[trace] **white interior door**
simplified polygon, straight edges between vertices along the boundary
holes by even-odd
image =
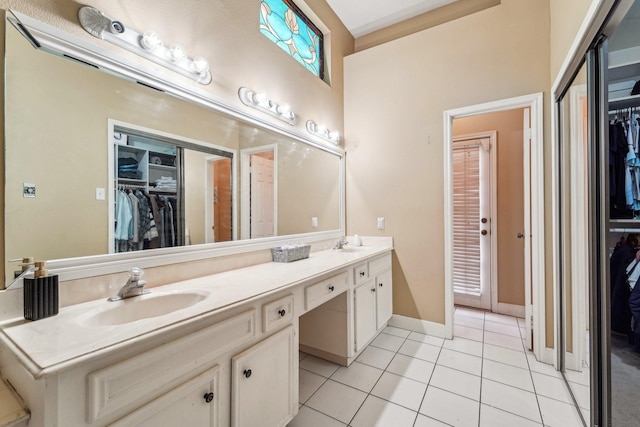
[[[273,160],[267,159],[254,154],[250,156],[251,166],[251,176],[250,180],[251,184],[250,193],[251,229],[250,238],[268,237],[274,235],[274,164]]]
[[[485,309],[491,309],[491,174],[490,137],[472,139],[456,138],[453,142],[453,272],[454,304]]]

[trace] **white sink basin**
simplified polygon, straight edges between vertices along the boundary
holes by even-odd
[[[366,248],[362,246],[349,246],[347,245],[340,249],[339,250],[339,251],[346,252],[357,252],[365,250]]]
[[[161,316],[193,306],[208,297],[209,293],[205,291],[182,291],[155,293],[151,293],[139,296],[128,298],[113,302],[105,301],[105,305],[98,310],[81,317],[78,319],[80,324],[84,326],[106,326],[119,325],[150,318]]]

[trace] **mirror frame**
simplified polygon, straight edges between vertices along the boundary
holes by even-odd
[[[166,75],[159,73],[157,69],[142,63],[134,62],[125,57],[109,51],[21,13],[8,9],[5,14],[5,20],[16,28],[35,48],[57,56],[64,55],[101,70],[148,86],[245,123],[264,129],[335,155],[339,158],[339,174],[337,178],[340,190],[339,199],[339,229],[333,230],[254,239],[157,249],[150,252],[127,252],[62,259],[47,260],[50,271],[59,275],[61,281],[78,279],[121,272],[135,266],[146,268],[264,250],[293,241],[303,241],[310,243],[339,238],[345,234],[345,151],[340,147],[306,135],[293,128],[287,128],[235,108],[222,100],[213,98],[209,94],[173,80],[169,70]],[[20,288],[23,284],[19,281],[5,287]]]

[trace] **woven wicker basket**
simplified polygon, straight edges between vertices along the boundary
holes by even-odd
[[[274,262],[291,262],[307,258],[309,257],[310,249],[311,245],[302,245],[288,248],[279,247],[271,249],[272,254],[272,258]]]

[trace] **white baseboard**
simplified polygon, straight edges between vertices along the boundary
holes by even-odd
[[[388,325],[408,330],[441,338],[446,338],[450,339],[452,337],[447,337],[445,333],[445,325],[409,317],[394,314],[389,321]]]
[[[525,318],[525,307],[522,305],[517,305],[505,303],[498,302],[496,310],[494,310],[496,313],[521,318]]]
[[[549,364],[553,366],[557,369],[556,362],[556,351],[552,348],[546,347],[539,352],[535,352],[536,357],[538,361]]]

